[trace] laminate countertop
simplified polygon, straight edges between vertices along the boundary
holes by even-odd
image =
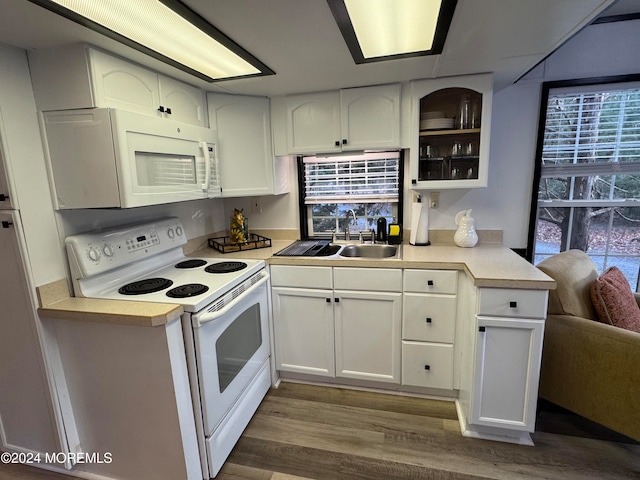
[[[273,240],[271,247],[224,254],[206,246],[187,255],[200,258],[261,259],[272,265],[344,266],[370,268],[438,269],[461,270],[470,275],[476,287],[486,287],[546,290],[555,289],[556,282],[511,250],[498,244],[485,244],[470,248],[462,248],[449,244],[437,244],[419,247],[406,244],[401,246],[400,258],[374,259],[337,257],[279,257],[273,255],[291,244],[293,240]],[[70,297],[65,279],[38,288],[41,307],[37,310],[42,318],[63,319],[138,326],[161,326],[179,317],[183,312],[182,307],[174,304],[92,299]]]
[[[472,248],[463,248],[448,244],[436,244],[428,246],[414,246],[407,244],[402,244],[400,258],[377,259],[365,258],[352,258],[332,256],[328,257],[279,257],[274,255],[293,242],[285,240],[274,240],[271,247],[224,254],[211,248],[204,248],[193,252],[188,256],[204,258],[214,258],[219,257],[239,259],[261,259],[272,265],[342,266],[370,268],[400,268],[462,270],[469,273],[476,287],[512,288],[550,290],[555,288],[555,281],[510,249],[498,244],[478,245]]]

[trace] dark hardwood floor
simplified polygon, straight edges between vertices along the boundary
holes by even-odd
[[[461,436],[454,405],[450,402],[282,382],[279,389],[270,391],[233,451],[217,478],[223,480],[384,480],[405,479],[428,480],[468,480],[491,479],[516,480],[546,479],[551,480],[617,480],[640,479],[640,444],[554,406],[541,403],[533,447],[465,438]],[[66,480],[73,478],[24,466],[0,465],[0,480]]]

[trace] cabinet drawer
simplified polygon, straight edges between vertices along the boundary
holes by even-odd
[[[415,270],[409,269],[404,271],[404,291],[408,292],[425,293],[434,293],[455,294],[457,290],[457,271],[431,270]]]
[[[404,293],[403,298],[403,339],[447,343],[453,343],[455,331],[456,297],[447,295],[432,295],[410,294]]]
[[[490,288],[480,288],[478,302],[478,315],[491,315],[507,317],[537,318],[546,319],[548,291],[542,290],[506,289]]]
[[[272,286],[277,286],[306,288],[333,289],[332,267],[293,266],[273,265],[270,268]]]
[[[334,288],[337,290],[353,290],[399,292],[402,290],[402,270],[398,269],[368,268],[335,267],[334,270]]]
[[[403,341],[402,350],[402,384],[416,386],[445,389],[451,390],[453,387],[453,345],[448,345],[430,344],[414,342],[407,342]]]

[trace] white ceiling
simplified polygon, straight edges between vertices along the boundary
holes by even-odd
[[[611,5],[613,0],[459,0],[442,55],[355,65],[325,0],[182,0],[189,6],[276,72],[273,76],[224,81],[212,84],[197,79],[50,12],[25,0],[0,0],[0,42],[31,49],[77,42],[87,42],[208,90],[243,94],[271,96],[404,81],[412,79],[449,76],[493,71],[496,89],[504,88],[515,81]],[[628,13],[628,5],[638,6],[638,0],[621,0],[623,12],[608,10],[606,14]]]

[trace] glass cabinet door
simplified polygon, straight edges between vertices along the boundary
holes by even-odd
[[[413,83],[413,119],[414,130],[410,154],[412,188],[419,189],[463,188],[486,187],[491,100],[491,75],[474,76],[417,81]]]

